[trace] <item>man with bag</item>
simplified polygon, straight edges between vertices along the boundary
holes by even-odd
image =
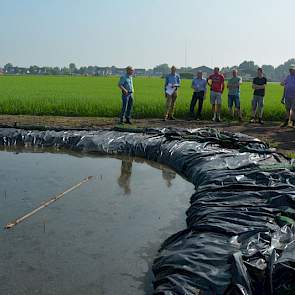
[[[164,117],[164,120],[175,120],[174,115],[173,117],[174,112],[176,99],[178,94],[177,91],[180,86],[180,77],[176,72],[176,67],[172,65],[171,69],[171,73],[170,74],[166,76],[164,88],[166,99],[166,109]]]

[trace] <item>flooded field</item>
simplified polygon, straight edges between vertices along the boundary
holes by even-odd
[[[185,227],[185,211],[188,207],[193,186],[182,178],[166,167],[136,159],[126,158],[109,158],[40,152],[2,151],[0,153],[0,276],[0,294],[5,295],[59,294],[67,295],[84,294],[150,294],[152,290],[152,275],[150,270],[151,264],[162,242],[172,234]],[[9,231],[3,228],[7,223],[27,213],[51,197],[64,191],[88,176],[93,176],[92,180],[78,188]]]

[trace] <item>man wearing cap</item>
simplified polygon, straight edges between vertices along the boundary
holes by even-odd
[[[204,79],[202,75],[203,75],[202,71],[198,71],[197,75],[196,76],[192,81],[192,85],[191,86],[194,91],[193,92],[192,98],[190,106],[190,117],[193,118],[194,118],[194,109],[197,102],[198,100],[198,108],[196,118],[198,120],[202,119],[201,118],[201,114],[203,105],[203,101],[206,93],[206,87],[207,83],[206,79]]]
[[[132,76],[134,71],[132,67],[129,65],[126,69],[126,74],[120,77],[120,79],[118,85],[122,92],[122,107],[120,117],[120,124],[123,124],[124,116],[126,120],[125,122],[128,124],[131,124],[131,119],[130,121],[131,116],[131,112],[134,100],[133,96],[134,90],[133,84],[133,80]]]
[[[232,77],[228,82],[227,86],[228,90],[228,106],[230,115],[231,115],[233,119],[235,114],[236,114],[240,122],[241,121],[240,106],[240,86],[242,82],[242,78],[238,76],[238,72],[235,68],[232,72]],[[233,104],[235,107],[235,111],[233,111]]]
[[[210,102],[212,106],[213,117],[213,121],[219,122],[221,121],[220,114],[221,112],[222,94],[224,90],[224,76],[219,72],[219,68],[215,66],[214,71],[214,73],[209,76],[207,80],[208,84],[209,85],[211,90],[210,93]]]
[[[255,89],[254,90],[252,102],[252,117],[250,121],[250,123],[255,123],[257,113],[258,111],[258,123],[263,124],[262,118],[263,112],[265,89],[267,83],[267,79],[264,77],[262,68],[258,68],[257,71],[257,77],[253,78],[252,89]]]
[[[179,86],[180,88],[180,77],[176,72],[176,67],[172,65],[171,69],[171,73],[170,74],[166,76],[164,88],[166,99],[166,109],[164,117],[164,120],[175,120],[175,119],[173,115],[175,107],[175,104],[177,96],[177,90]]]
[[[288,125],[291,127],[295,127],[295,65],[290,65],[289,69],[289,73],[290,73],[286,78],[281,84],[284,88],[284,97],[286,112],[286,119],[282,124],[281,126],[284,127]]]

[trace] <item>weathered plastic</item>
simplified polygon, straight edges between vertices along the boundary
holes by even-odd
[[[295,171],[293,163],[282,155],[270,150],[266,144],[254,138],[244,135],[218,131],[214,129],[164,129],[79,131],[34,131],[4,128],[0,130],[0,145],[19,145],[45,147],[49,146],[102,154],[122,154],[141,157],[168,165],[195,185],[195,192],[191,198],[191,204],[187,212],[187,228],[171,237],[164,242],[154,263],[153,270],[155,276],[153,293],[157,295],[229,294],[295,294]]]

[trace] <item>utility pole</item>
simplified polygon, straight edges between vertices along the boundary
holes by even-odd
[[[185,43],[185,67],[187,70],[187,40]]]

